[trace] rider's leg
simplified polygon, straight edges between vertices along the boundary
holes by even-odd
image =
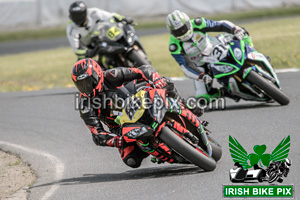
[[[194,81],[194,82],[196,93],[195,95],[197,99],[200,98],[204,99],[207,103],[209,103],[221,97],[222,95],[221,91],[218,89],[212,88],[207,86],[203,81],[195,80]]]

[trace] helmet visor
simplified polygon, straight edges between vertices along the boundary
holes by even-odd
[[[83,15],[74,15],[76,16],[72,16],[71,20],[77,25],[79,26],[83,26],[84,22],[86,21],[86,17]]]
[[[189,28],[188,28],[187,24],[184,24],[183,26],[176,30],[171,30],[171,34],[175,36],[176,37],[180,37],[184,35],[188,32]]]
[[[75,85],[80,92],[80,93],[85,94],[89,96],[93,94],[93,91],[97,84],[97,83],[96,79],[92,76],[88,76],[88,74],[83,74],[82,75],[77,77],[77,81],[73,82],[75,83]],[[85,77],[83,76],[85,75]]]

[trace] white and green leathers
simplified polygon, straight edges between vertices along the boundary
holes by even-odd
[[[202,60],[204,57],[209,58],[215,45],[219,45],[220,41],[213,37],[210,37],[205,33],[210,32],[222,32],[233,33],[234,27],[238,27],[230,22],[225,20],[221,21],[214,21],[203,18],[196,18],[191,20],[190,20],[192,27],[192,34],[189,40],[183,41],[179,38],[172,35],[173,32],[170,31],[171,35],[169,42],[169,50],[171,54],[180,66],[186,76],[194,80],[196,92],[196,97],[203,97],[209,101],[211,97],[217,98],[219,96],[219,92],[213,93],[208,92],[206,86],[203,81],[198,81],[200,72],[205,72],[205,66],[206,62]],[[226,57],[226,49],[225,51],[220,52],[218,58]],[[169,27],[168,18],[167,19],[167,27]]]

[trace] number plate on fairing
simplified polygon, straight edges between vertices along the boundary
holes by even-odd
[[[127,123],[134,123],[140,119],[145,111],[146,104],[144,98],[146,92],[144,91],[139,91],[138,93],[131,97],[125,107],[122,111],[123,114],[122,115],[120,119],[120,123],[122,124]]]
[[[118,39],[117,36],[118,36],[122,33],[121,29],[115,26],[111,27],[106,33],[106,35],[110,40],[114,40]]]
[[[215,46],[214,47],[212,51],[211,56],[212,57],[219,61],[226,57],[227,56],[228,48],[227,46],[226,48],[226,46],[222,44],[219,44]]]

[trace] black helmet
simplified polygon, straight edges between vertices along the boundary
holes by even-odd
[[[69,8],[69,17],[75,24],[79,26],[83,26],[84,22],[86,21],[87,11],[87,7],[85,3],[81,1],[77,1],[73,3],[72,3]]]

